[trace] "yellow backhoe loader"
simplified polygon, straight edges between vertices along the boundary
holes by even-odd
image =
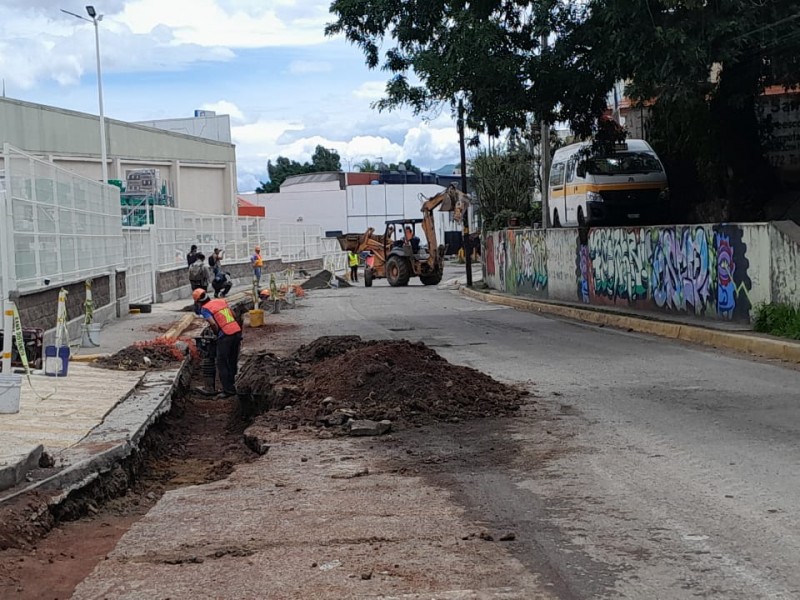
[[[341,248],[346,251],[352,250],[357,253],[370,252],[364,274],[365,287],[371,287],[373,280],[385,277],[392,287],[407,285],[411,277],[419,277],[423,285],[436,285],[441,281],[443,273],[445,246],[437,243],[433,214],[436,207],[445,212],[453,212],[454,221],[461,222],[467,212],[470,198],[452,184],[447,189],[426,200],[421,207],[423,219],[402,219],[386,221],[386,228],[383,235],[374,234],[374,228],[369,228],[364,234],[345,234],[338,237]],[[421,246],[416,227],[420,225],[427,242],[427,247]]]

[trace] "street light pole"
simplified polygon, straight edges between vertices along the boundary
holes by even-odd
[[[90,18],[87,18],[72,12],[62,9],[60,11],[93,24],[95,29],[96,53],[98,96],[99,110],[100,132],[101,170],[103,183],[107,185],[108,181],[107,151],[102,85],[102,77],[100,51],[99,36],[99,22],[103,20],[103,15],[98,15],[95,9],[92,5],[87,5],[86,10]]]
[[[467,170],[465,144],[465,131],[463,99],[459,99],[458,108],[458,117],[457,124],[459,139],[461,170],[461,190],[465,195],[467,192]],[[469,208],[469,204],[462,218],[462,246],[465,252],[466,282],[466,287],[472,287],[472,267],[470,241]]]

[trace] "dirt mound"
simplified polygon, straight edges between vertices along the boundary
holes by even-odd
[[[160,339],[135,344],[124,348],[111,356],[100,358],[92,364],[101,368],[117,370],[154,370],[172,368],[176,368],[178,364],[183,361],[187,353],[193,350],[193,344],[187,340],[171,341]]]
[[[265,413],[260,419],[276,423],[341,425],[349,419],[388,420],[416,424],[510,414],[518,408],[527,392],[505,385],[474,369],[452,365],[425,344],[406,341],[365,341],[357,336],[323,337],[301,348],[286,359],[267,353],[250,355],[243,364],[237,384],[242,405],[248,413]]]

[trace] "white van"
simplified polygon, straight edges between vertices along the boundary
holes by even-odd
[[[556,151],[552,160],[549,179],[549,207],[552,227],[595,225],[658,224],[667,222],[669,215],[669,200],[666,174],[662,164],[653,149],[644,140],[632,139],[616,146],[613,154],[601,157],[591,152],[591,142],[585,142],[569,145]]]

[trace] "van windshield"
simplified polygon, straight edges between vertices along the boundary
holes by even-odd
[[[627,152],[625,153],[617,153],[611,156],[602,158],[597,157],[585,160],[585,164],[586,172],[593,175],[607,175],[630,174],[658,172],[662,172],[662,167],[658,159],[653,154],[642,152]]]

